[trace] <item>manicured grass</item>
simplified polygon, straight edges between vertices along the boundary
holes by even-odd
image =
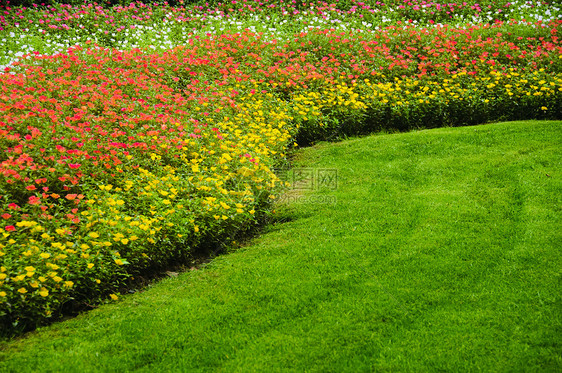
[[[505,123],[379,135],[317,146],[298,151],[295,167],[337,170],[337,188],[311,191],[294,190],[278,207],[274,223],[248,245],[216,259],[206,266],[165,280],[143,291],[68,321],[43,328],[20,339],[0,344],[0,372],[55,371],[75,372],[102,371],[318,371],[559,371],[562,367],[562,236],[560,232],[562,197],[562,121]]]

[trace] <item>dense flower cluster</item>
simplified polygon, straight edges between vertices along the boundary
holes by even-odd
[[[397,0],[370,2],[351,0],[329,2],[271,1],[242,0],[208,3],[203,5],[171,7],[157,4],[147,5],[139,2],[107,8],[95,3],[9,9],[0,12],[0,68],[25,54],[35,51],[44,54],[62,53],[70,46],[88,41],[117,49],[148,48],[162,50],[185,44],[196,35],[202,36],[211,33],[232,33],[246,30],[276,39],[289,39],[294,32],[306,32],[312,29],[325,29],[334,28],[339,31],[373,32],[395,23],[420,26],[445,24],[462,26],[501,21],[533,24],[538,21],[545,23],[562,18],[562,7],[554,3],[532,0],[463,2],[447,2],[420,0]]]
[[[562,118],[562,46],[558,35],[562,21],[527,23],[516,20],[458,26],[395,23],[384,28],[320,27],[284,30],[283,37],[246,28],[240,32],[192,34],[174,46],[162,39],[161,49],[114,48],[110,39],[98,44],[88,41],[51,55],[36,54],[15,63],[0,75],[0,313],[0,325],[7,327],[35,325],[75,302],[94,302],[115,291],[126,278],[186,257],[203,242],[224,238],[252,224],[282,189],[283,183],[273,171],[295,144],[378,130],[472,124],[501,119]],[[377,8],[350,1],[348,8],[319,3],[305,7],[290,5],[276,13],[265,11],[279,3],[232,2],[233,8],[220,4],[213,10],[198,8],[170,8],[137,4],[110,10],[94,5],[41,9],[28,27],[49,24],[44,30],[50,36],[77,29],[85,17],[97,17],[106,35],[146,26],[154,15],[170,22],[207,18],[231,19],[241,14],[298,17],[316,5],[319,14],[335,14],[361,20],[391,6],[377,3]],[[432,9],[461,14],[476,5],[450,4],[443,8],[429,2],[414,1],[395,5],[391,11]],[[21,8],[2,17],[3,38],[21,26],[14,21],[30,12]],[[130,24],[116,23],[111,17],[120,13]]]

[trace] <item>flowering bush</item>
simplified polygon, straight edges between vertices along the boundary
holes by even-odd
[[[40,33],[65,40],[88,18],[109,37],[95,43],[75,37],[81,44],[52,55],[36,53],[11,64],[0,77],[0,316],[3,331],[33,327],[79,303],[96,303],[111,293],[111,299],[128,278],[187,259],[193,249],[207,242],[225,239],[254,223],[284,186],[273,171],[297,142],[304,143],[379,130],[474,124],[492,120],[562,117],[562,49],[558,35],[562,21],[530,22],[517,20],[456,26],[395,23],[380,29],[341,27],[283,28],[280,34],[253,31],[192,33],[182,40],[183,31],[171,28],[181,43],[174,47],[167,37],[159,43],[158,53],[151,48],[115,48],[114,33],[146,26],[155,17],[165,22],[197,22],[209,28],[236,14],[294,18],[310,11],[297,5],[278,10],[270,4],[240,4],[232,9],[220,4],[215,9],[151,7],[140,4],[108,9],[95,5],[47,7],[36,12],[25,9],[11,10],[2,20],[3,35],[19,32],[18,18],[34,14],[29,27],[47,24],[53,26]],[[322,10],[298,21],[309,22],[322,13],[344,15],[362,22],[378,8],[349,2],[350,7],[322,4]],[[476,8],[465,4],[448,6],[452,17],[465,17]],[[412,2],[412,10],[424,12],[435,4]],[[398,4],[397,15],[411,8]]]

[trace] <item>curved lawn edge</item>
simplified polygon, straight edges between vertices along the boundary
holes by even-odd
[[[310,171],[332,169],[337,170],[337,188],[298,192],[305,196],[333,196],[332,203],[318,203],[319,198],[282,201],[276,208],[278,217],[264,234],[238,250],[218,258],[205,267],[167,279],[139,293],[70,320],[41,329],[21,339],[0,344],[0,369],[4,371],[73,371],[136,370],[169,371],[220,369],[237,371],[264,370],[358,371],[388,369],[409,371],[432,370],[556,370],[561,368],[560,320],[558,314],[562,300],[559,293],[561,256],[560,214],[562,121],[530,121],[457,128],[445,128],[390,135],[377,135],[298,150],[294,167]]]

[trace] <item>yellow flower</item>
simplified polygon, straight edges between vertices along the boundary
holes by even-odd
[[[121,240],[121,244],[122,243],[126,245],[129,241],[129,240],[125,238]]]
[[[122,260],[120,259],[116,259],[114,260],[117,265],[122,265],[124,264]]]
[[[541,110],[545,111],[549,109],[548,108],[544,106],[543,107],[542,105]]]
[[[18,289],[18,292],[22,294],[28,293],[27,292],[27,290],[26,289],[22,287],[23,288]]]
[[[196,224],[194,227],[194,231],[197,232],[199,232],[199,228]]]
[[[117,295],[115,294],[110,294],[110,298],[115,301],[119,299]]]
[[[41,253],[40,256],[41,258],[46,259],[50,257],[50,254],[48,253]]]
[[[0,273],[0,280],[4,280],[7,276],[5,273]]]
[[[40,289],[39,294],[43,297],[47,297],[49,294],[48,290],[44,287]]]
[[[99,236],[99,234],[95,232],[90,232],[89,235],[91,238],[98,238]]]
[[[88,269],[90,269],[94,267],[94,264],[92,263],[88,263],[87,266]]]
[[[72,288],[74,284],[72,281],[65,281],[65,284],[64,282],[65,287],[70,288]]]
[[[53,279],[54,281],[58,283],[59,282],[63,280],[62,278],[58,276],[54,276]]]
[[[0,297],[6,297],[7,295],[8,294],[4,291],[0,291]]]

